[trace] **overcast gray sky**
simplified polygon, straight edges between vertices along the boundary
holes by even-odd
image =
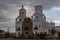
[[[53,9],[58,10],[60,10],[60,0],[0,0],[0,28],[7,30],[8,26],[10,29],[10,31],[14,31],[15,27],[15,19],[19,14],[19,9],[21,8],[22,4],[24,5],[26,10],[27,10],[27,16],[31,17],[30,16],[34,13],[34,6],[37,5],[42,5],[43,7],[44,12],[45,11],[50,10],[55,10]],[[46,14],[45,12],[44,14]],[[60,16],[59,15],[59,17],[60,17]]]

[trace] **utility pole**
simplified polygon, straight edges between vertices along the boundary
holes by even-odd
[[[9,37],[10,35],[9,28],[10,30],[9,26],[7,30],[7,35],[5,36]]]
[[[10,30],[9,26],[7,31],[9,34],[9,28]]]

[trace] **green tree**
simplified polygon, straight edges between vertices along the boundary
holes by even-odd
[[[9,32],[5,32],[5,37],[9,37],[10,35],[10,33]]]
[[[1,29],[0,30],[0,38],[4,37],[5,35],[5,31]]]
[[[36,38],[39,38],[39,33],[36,32],[35,34]]]
[[[51,34],[54,35],[57,31],[53,28],[51,30]]]
[[[60,31],[58,31],[58,37],[60,40]]]
[[[47,33],[46,32],[42,33],[43,32],[39,33],[36,33],[36,38],[41,38],[39,39],[46,38]]]
[[[0,29],[0,33],[6,32],[5,31]]]
[[[44,33],[40,33],[39,38],[44,39],[42,38],[46,38],[47,33],[45,31]]]

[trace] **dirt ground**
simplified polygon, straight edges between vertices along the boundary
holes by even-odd
[[[0,40],[60,40],[60,39],[19,39],[7,38],[0,38]]]

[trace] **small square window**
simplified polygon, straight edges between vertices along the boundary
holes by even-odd
[[[21,19],[18,20],[21,21]]]

